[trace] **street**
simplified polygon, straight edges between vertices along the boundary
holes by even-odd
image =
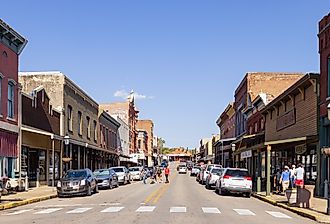
[[[138,224],[155,223],[254,223],[265,223],[265,219],[269,224],[281,222],[281,224],[290,223],[316,223],[308,219],[303,218],[295,214],[260,201],[254,198],[247,198],[236,196],[219,196],[214,191],[205,189],[205,187],[197,183],[194,177],[190,177],[189,174],[177,174],[173,163],[171,173],[170,184],[149,184],[145,185],[141,182],[137,182],[111,190],[103,190],[99,193],[88,197],[78,197],[58,199],[58,198],[9,210],[2,211],[0,214],[1,223],[34,223],[38,224],[45,223],[114,223],[125,224],[134,223]]]

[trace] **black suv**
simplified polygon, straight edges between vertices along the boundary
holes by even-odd
[[[82,169],[78,170],[69,170],[57,184],[57,191],[58,197],[70,196],[77,195],[87,195],[89,196],[93,193],[91,192],[98,193],[98,189],[97,182],[95,177],[90,169]]]

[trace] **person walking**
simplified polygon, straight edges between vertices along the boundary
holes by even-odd
[[[163,182],[162,177],[162,170],[159,166],[157,172],[159,183],[162,183]]]
[[[280,194],[281,192],[281,174],[282,174],[280,169],[277,169],[277,171],[275,175],[275,186],[277,194]]]
[[[301,163],[297,165],[299,166],[298,167],[295,171],[295,185],[300,188],[303,188],[304,184],[304,177],[305,171]]]
[[[168,179],[170,172],[170,168],[169,170],[168,165],[165,169],[164,173],[165,173],[166,182],[164,183],[169,183],[169,179]]]
[[[143,184],[146,184],[147,176],[148,174],[146,169],[144,169],[142,170]]]
[[[294,165],[292,165],[292,168],[290,170],[290,187],[294,188],[295,187],[296,173],[296,166]]]
[[[281,175],[281,177],[282,191],[284,192],[289,188],[290,180],[290,175],[289,168],[290,167],[286,166],[285,165],[284,170]]]

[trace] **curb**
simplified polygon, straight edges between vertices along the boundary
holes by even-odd
[[[20,201],[16,202],[12,202],[1,205],[0,206],[0,211],[14,208],[21,206],[30,204],[34,203],[51,199],[56,198],[57,198],[57,194],[51,194],[51,195],[36,197]]]
[[[253,194],[252,196],[260,200],[278,207],[283,208],[287,210],[309,219],[316,221],[320,223],[328,223],[330,222],[323,221],[320,216],[323,214],[317,215],[311,214],[304,211],[299,210],[299,208],[291,207],[282,203],[280,203],[276,201],[269,198],[264,197],[256,194]]]

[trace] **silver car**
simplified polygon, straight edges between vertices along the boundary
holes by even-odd
[[[131,176],[129,171],[126,167],[122,166],[117,166],[119,167],[112,167],[111,169],[117,174],[118,178],[118,182],[121,184],[126,185],[124,184],[129,184],[131,181]]]

